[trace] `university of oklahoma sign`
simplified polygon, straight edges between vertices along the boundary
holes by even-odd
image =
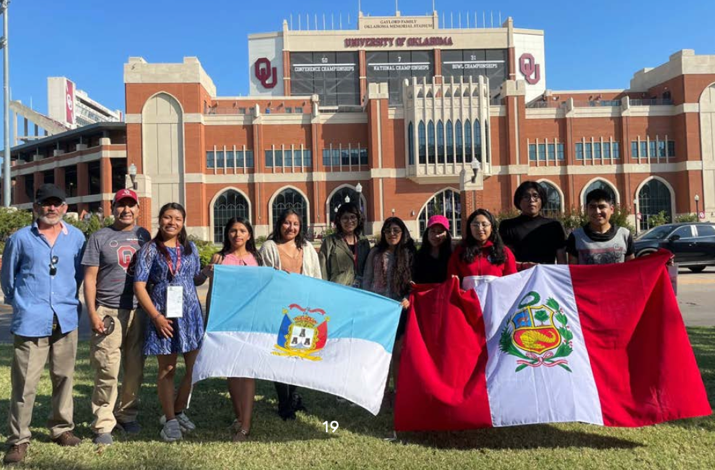
[[[452,46],[453,42],[452,37],[440,37],[374,37],[344,38],[344,48],[368,48],[391,47],[423,47],[446,46]]]
[[[258,58],[254,65],[254,75],[264,88],[269,89],[273,89],[276,85],[278,80],[276,67],[271,67],[271,63],[269,59],[265,58]]]
[[[524,78],[527,83],[532,85],[537,84],[540,80],[540,65],[536,63],[535,59],[533,55],[529,53],[525,53],[520,56],[519,62],[519,68]]]

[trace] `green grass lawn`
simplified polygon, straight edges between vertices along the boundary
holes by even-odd
[[[156,361],[148,358],[140,421],[145,430],[131,440],[118,437],[113,446],[99,449],[90,442],[90,397],[93,381],[88,359],[88,343],[80,344],[75,379],[75,409],[76,433],[86,441],[78,448],[64,449],[50,442],[44,424],[50,409],[50,382],[46,371],[39,391],[33,418],[33,439],[26,464],[28,468],[55,469],[136,469],[151,468],[191,469],[238,468],[244,469],[399,468],[579,469],[584,468],[612,469],[651,468],[715,469],[715,417],[686,420],[638,429],[618,429],[579,424],[543,425],[446,433],[401,433],[397,442],[384,441],[392,434],[392,415],[385,413],[375,417],[360,408],[337,403],[334,397],[306,390],[302,392],[309,413],[299,413],[297,421],[284,423],[274,412],[276,403],[272,384],[259,381],[251,442],[239,444],[230,443],[229,426],[233,418],[224,380],[208,380],[197,385],[188,414],[198,427],[197,432],[180,443],[167,445],[158,439],[160,408],[155,391]],[[689,333],[712,404],[715,397],[715,328],[690,328]],[[12,347],[0,344],[0,440],[6,440]],[[323,421],[338,421],[338,432],[326,433]]]

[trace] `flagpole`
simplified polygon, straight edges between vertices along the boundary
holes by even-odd
[[[10,170],[11,166],[10,131],[9,90],[9,63],[8,40],[8,7],[10,0],[2,0],[0,7],[0,12],[3,16],[3,36],[0,40],[0,46],[3,50],[3,82],[4,124],[4,150],[3,173],[3,205],[9,208],[11,201],[11,183]]]

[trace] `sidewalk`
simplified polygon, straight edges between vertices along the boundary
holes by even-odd
[[[10,306],[4,304],[4,298],[3,302],[0,306],[0,343],[12,343],[12,336],[10,332],[12,314],[12,310]],[[80,295],[80,299],[83,305],[83,311],[79,323],[79,340],[89,340],[91,332],[88,319],[86,307],[84,305],[84,300],[83,295]],[[205,309],[205,302],[208,291],[208,281],[204,285],[197,287],[198,294],[203,308]]]

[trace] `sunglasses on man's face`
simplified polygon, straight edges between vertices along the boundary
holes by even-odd
[[[57,272],[57,265],[59,260],[58,256],[54,255],[56,256],[52,256],[49,267],[49,272],[51,276],[55,276]]]

